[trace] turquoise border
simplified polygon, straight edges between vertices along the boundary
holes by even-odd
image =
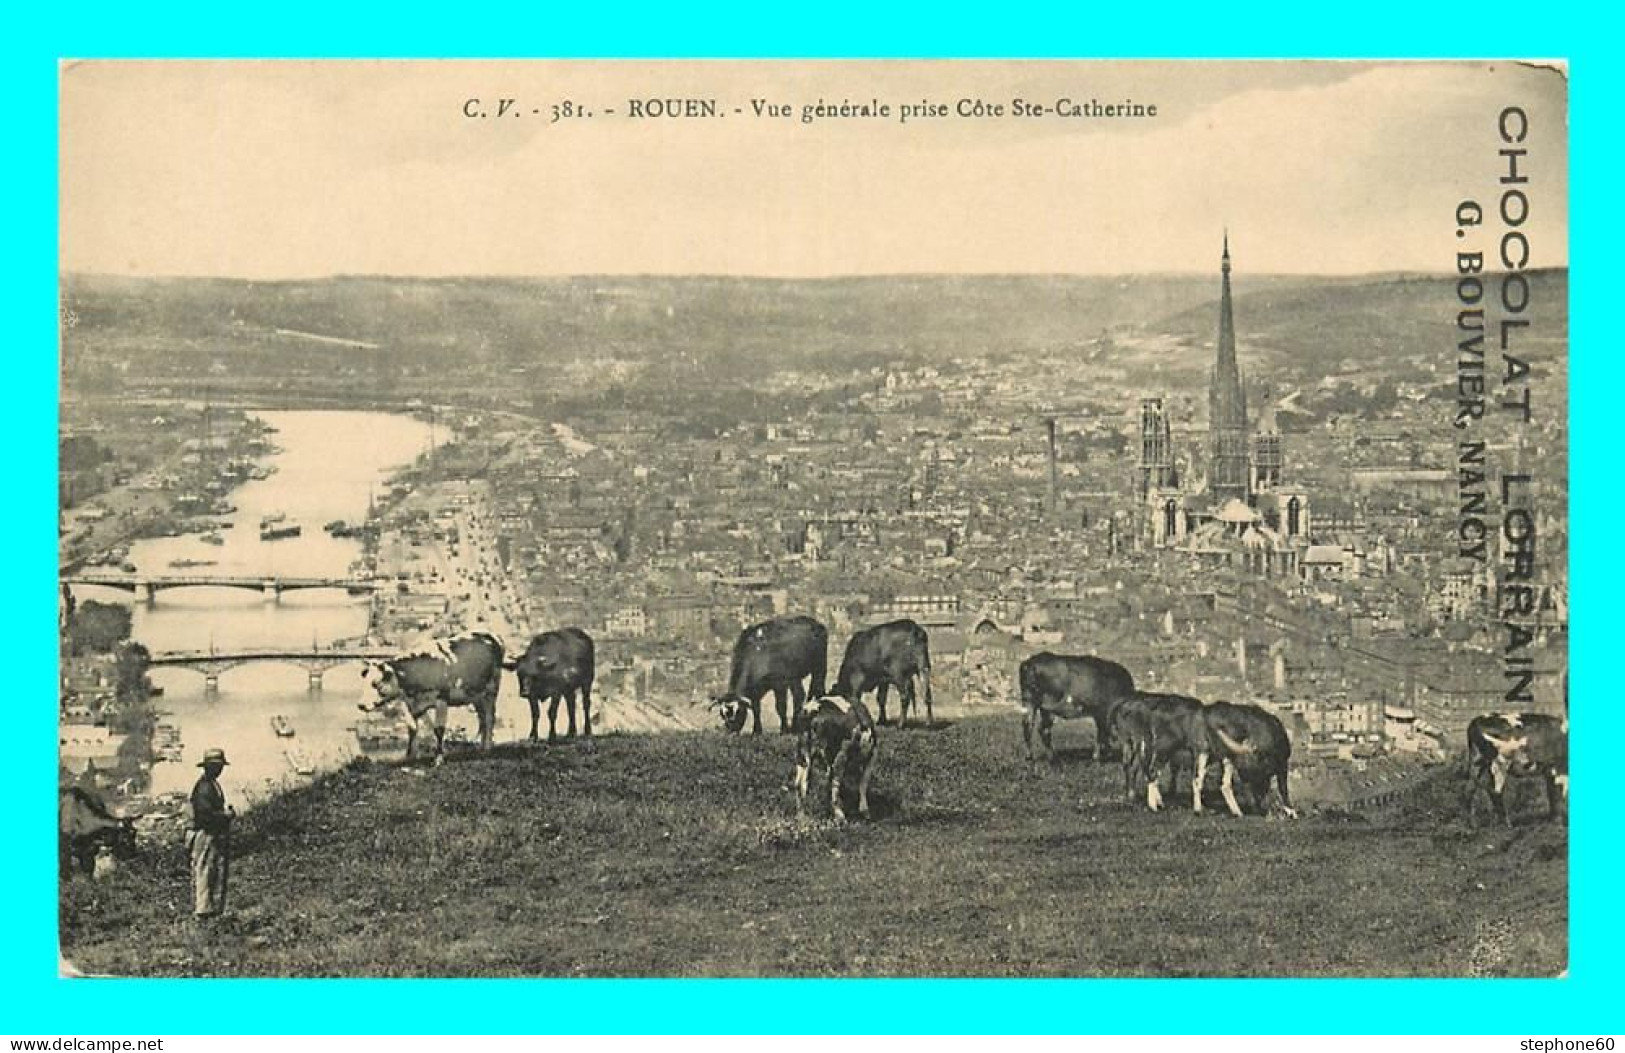
[[[18,247],[7,259],[8,382],[16,393],[6,424],[14,505],[0,526],[16,570],[2,617],[12,649],[13,720],[7,724],[13,796],[7,811],[6,926],[13,934],[1,959],[0,1032],[48,1034],[237,1033],[278,1026],[302,1032],[391,1033],[427,1026],[486,1032],[769,1032],[830,1025],[899,1032],[1211,1031],[1232,1020],[1245,1029],[1307,1034],[1360,1028],[1413,1033],[1604,1033],[1620,1025],[1616,991],[1623,938],[1617,888],[1619,819],[1604,794],[1604,739],[1606,602],[1620,582],[1610,441],[1603,431],[1620,373],[1607,324],[1612,313],[1617,184],[1615,36],[1605,14],[1571,15],[1563,4],[1347,5],[1309,17],[1301,5],[1204,5],[1196,14],[1138,4],[1068,5],[1064,13],[1036,7],[868,9],[866,5],[729,7],[613,5],[606,15],[577,3],[565,12],[395,4],[363,9],[302,2],[266,6],[62,4],[61,14],[8,14],[3,21],[2,105],[11,125],[5,170]],[[1572,576],[1576,718],[1571,978],[1564,981],[533,981],[521,995],[503,981],[224,981],[67,983],[56,979],[51,752],[38,746],[54,732],[55,488],[55,340],[56,64],[59,57],[362,56],[1178,57],[1470,57],[1508,53],[1572,61],[1571,266],[1576,309],[1572,313],[1572,544],[1584,574]],[[853,1013],[796,1012],[804,998],[851,998]]]

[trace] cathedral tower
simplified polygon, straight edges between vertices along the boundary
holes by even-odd
[[[1226,233],[1222,258],[1222,283],[1217,357],[1210,388],[1209,492],[1216,506],[1234,498],[1245,502],[1249,500],[1250,471],[1245,399],[1236,354],[1230,281],[1231,264]]]

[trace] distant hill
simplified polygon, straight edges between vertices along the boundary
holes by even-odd
[[[278,333],[289,330],[378,345],[392,360],[430,362],[450,356],[523,361],[599,353],[641,360],[680,354],[720,360],[766,355],[790,365],[907,354],[933,358],[998,349],[1057,347],[1088,340],[1111,328],[1146,324],[1215,299],[1217,279],[1197,276],[1096,278],[1039,276],[885,277],[809,281],[700,277],[494,279],[340,278],[289,282],[72,276],[63,281],[64,305],[78,317],[67,350],[111,350],[153,358],[199,348],[228,357],[268,354],[304,343]],[[1260,279],[1273,285],[1302,280]]]
[[[1217,331],[1219,282],[1217,276],[895,276],[801,281],[726,277],[423,278],[349,277],[293,282],[70,276],[63,281],[64,306],[75,319],[63,343],[68,370],[112,362],[135,375],[324,376],[362,371],[384,384],[405,375],[499,376],[523,369],[540,388],[618,382],[664,392],[725,384],[733,390],[778,370],[847,371],[898,362],[940,363],[957,356],[998,362],[1062,356],[1155,377],[1159,389],[1173,380],[1204,384]],[[1405,275],[1345,278],[1273,277],[1238,273],[1234,280],[1238,342],[1244,374],[1286,387],[1313,386],[1333,376],[1364,386],[1424,381],[1454,354],[1455,280]],[[1530,276],[1545,356],[1560,355],[1567,332],[1567,272],[1547,270]]]
[[[1391,381],[1420,378],[1417,361],[1454,363],[1458,303],[1454,277],[1402,276],[1372,278],[1322,279],[1308,283],[1257,282],[1244,276],[1235,277],[1233,303],[1240,359],[1245,372],[1284,383],[1311,384],[1329,376],[1367,377]],[[1538,327],[1531,338],[1539,341],[1543,356],[1554,353],[1553,342],[1566,342],[1568,330],[1568,278],[1566,269],[1531,272],[1531,317]],[[1189,368],[1210,369],[1217,332],[1217,296],[1209,302],[1171,313],[1144,328],[1176,337],[1201,351],[1182,359]]]

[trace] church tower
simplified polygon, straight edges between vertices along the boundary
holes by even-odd
[[[1264,405],[1253,440],[1253,492],[1255,496],[1274,490],[1282,484],[1283,460],[1281,435],[1276,420],[1273,401],[1266,388]]]
[[[1139,468],[1140,478],[1140,497],[1144,497],[1153,490],[1170,489],[1177,486],[1177,474],[1175,466],[1170,421],[1161,397],[1148,397],[1141,400],[1141,447]]]
[[[1249,502],[1250,469],[1245,399],[1236,354],[1230,280],[1231,265],[1226,232],[1222,258],[1222,281],[1217,359],[1211,380],[1210,397],[1210,425],[1208,490],[1216,506],[1232,499]]]

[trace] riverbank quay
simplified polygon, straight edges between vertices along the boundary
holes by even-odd
[[[208,532],[231,510],[224,494],[264,470],[262,461],[275,451],[265,423],[250,411],[214,407],[208,403],[127,403],[97,398],[63,401],[59,446],[59,568],[67,574],[95,564],[119,568],[127,558],[130,543],[145,538]]]

